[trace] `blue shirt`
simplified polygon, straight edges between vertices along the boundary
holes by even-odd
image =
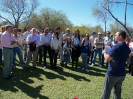
[[[112,58],[112,60],[108,62],[108,64],[107,75],[112,76],[125,76],[126,74],[125,68],[125,64],[129,56],[130,52],[131,52],[129,48],[126,44],[125,42],[121,42],[113,46],[110,52],[109,53],[109,54]]]
[[[35,41],[36,41],[36,47],[38,47],[40,43],[40,39],[38,35],[36,34],[29,34],[26,40],[27,44],[30,42]]]

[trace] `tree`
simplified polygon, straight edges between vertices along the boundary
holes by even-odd
[[[48,27],[51,31],[55,31],[55,28],[59,26],[60,26],[62,31],[66,29],[67,27],[71,27],[72,25],[72,24],[66,15],[67,14],[65,14],[61,11],[57,11],[53,9],[49,8],[42,8],[40,12],[40,14],[37,14],[35,13],[32,15],[30,20],[29,23],[31,26],[31,27],[35,27],[39,29],[40,30],[41,30],[46,27]]]
[[[126,20],[127,12],[127,6],[129,5],[133,5],[133,4],[128,2],[128,0],[125,0],[125,2],[120,0],[102,0],[101,4],[100,2],[102,8],[104,8],[107,12],[108,10],[108,12],[114,20],[121,24],[127,32],[131,38],[132,36],[128,28],[127,27],[126,22],[127,24]],[[120,20],[112,13],[111,8],[112,6],[113,8],[114,3],[116,6],[116,3],[118,7],[119,4],[125,4],[124,9],[125,7],[124,14],[124,22],[123,22]],[[98,2],[98,1],[97,0],[97,2]],[[106,6],[105,7],[105,5],[106,5]]]
[[[108,13],[107,12],[107,11],[100,7],[93,7],[92,10],[92,14],[96,17],[97,17],[98,20],[102,20],[102,21],[104,24],[105,27],[104,30],[106,36],[106,32],[107,22],[110,18]]]
[[[27,23],[29,19],[32,14],[37,7],[38,5],[38,0],[1,0],[0,2],[1,6],[0,9],[1,13],[0,14],[0,18],[4,19],[6,21],[10,24],[15,26],[17,28],[20,22],[27,20]]]

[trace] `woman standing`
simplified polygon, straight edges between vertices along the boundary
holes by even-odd
[[[90,55],[91,49],[91,47],[89,43],[89,36],[90,35],[86,34],[81,46],[81,51],[82,55],[81,53],[82,57],[81,55],[82,61],[82,70],[86,70],[84,71],[89,72],[88,67],[88,60]]]
[[[80,32],[77,28],[74,34],[74,37],[72,39],[73,44],[72,53],[72,57],[71,55],[72,61],[72,68],[74,65],[75,60],[76,62],[76,69],[78,66],[78,60],[80,56],[81,52],[81,48],[80,47],[82,38],[80,36]]]
[[[51,69],[57,69],[57,56],[60,48],[60,44],[58,36],[58,32],[54,32],[56,33],[53,33],[53,37],[51,41],[51,61],[52,59],[51,65]]]

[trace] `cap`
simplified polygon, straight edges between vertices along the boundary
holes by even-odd
[[[98,32],[98,34],[101,34],[101,32]]]
[[[96,34],[96,32],[92,32],[92,34]]]

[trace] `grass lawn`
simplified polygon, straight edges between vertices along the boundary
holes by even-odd
[[[44,66],[41,64],[37,64],[37,69],[30,68],[29,70],[25,70],[18,66],[16,67],[18,68],[13,69],[13,73],[15,76],[16,77],[10,80],[4,80],[2,77],[2,67],[4,66],[0,66],[0,71],[1,75],[0,80],[0,99],[73,99],[73,97],[77,97],[81,99],[100,99],[102,93],[102,89],[104,80],[105,74],[107,67],[105,66],[102,68],[99,67],[99,66],[89,67],[90,72],[88,73],[84,71],[81,70],[81,58],[80,61],[79,66],[76,70],[76,68],[71,68],[71,65],[68,65],[67,69],[60,66],[59,65],[57,70],[51,70],[49,66],[48,67],[47,69],[41,68]],[[131,76],[127,75],[125,80],[123,84],[122,91],[122,99],[133,99],[133,79]],[[49,60],[46,61],[49,63]],[[112,99],[112,95],[111,94],[111,99]]]

